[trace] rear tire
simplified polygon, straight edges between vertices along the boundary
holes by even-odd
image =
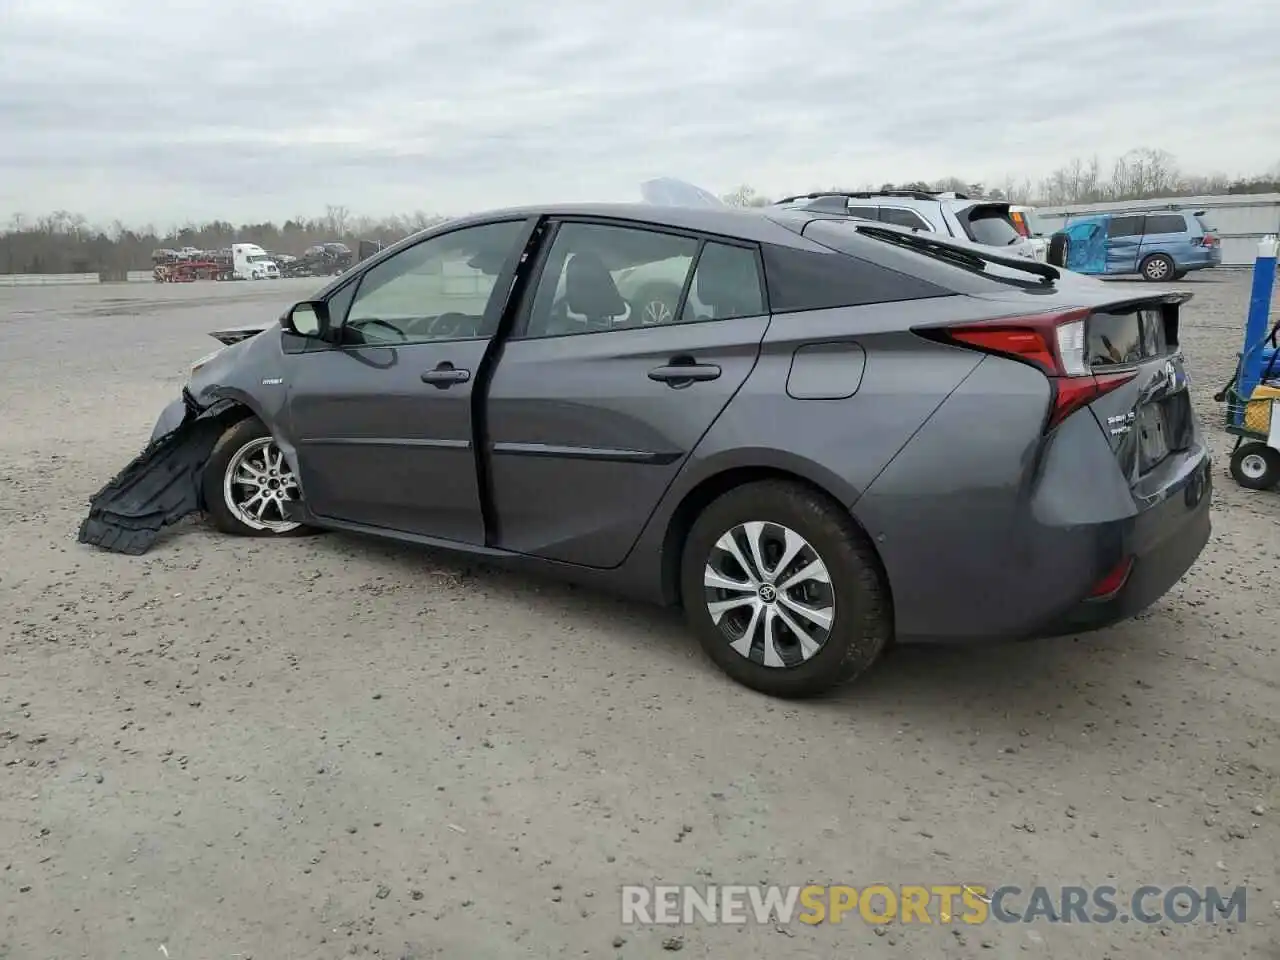
[[[1143,260],[1140,266],[1140,273],[1147,282],[1164,282],[1172,280],[1176,271],[1176,267],[1172,259],[1163,254],[1153,254]]]
[[[823,693],[864,673],[874,664],[892,637],[891,601],[873,548],[842,505],[799,483],[771,480],[748,484],[731,490],[709,505],[696,519],[686,541],[682,558],[681,588],[686,618],[708,656],[735,681],[769,696],[798,699]],[[751,541],[761,545],[762,564],[751,551]],[[724,549],[731,537],[738,550]],[[802,638],[791,625],[800,626]]]
[[[1270,490],[1280,482],[1280,452],[1261,442],[1246,442],[1236,449],[1230,460],[1230,472],[1237,483],[1246,488],[1256,490]]]
[[[1069,246],[1069,239],[1067,234],[1053,234],[1049,240],[1046,256],[1047,261],[1050,265],[1066,269]]]
[[[288,461],[276,445],[272,433],[257,417],[249,417],[230,426],[215,444],[202,476],[202,493],[205,510],[216,528],[225,533],[237,536],[258,537],[301,536],[315,531],[294,521],[286,521],[280,511],[281,502],[298,499],[300,490]],[[261,516],[256,515],[261,506]]]

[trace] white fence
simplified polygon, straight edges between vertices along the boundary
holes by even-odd
[[[79,274],[0,274],[0,287],[63,285],[77,285],[98,284],[100,280],[98,273],[83,273]]]
[[[94,285],[104,282],[99,273],[75,273],[73,274],[0,274],[0,287],[68,285]],[[154,282],[152,270],[142,271],[128,271],[125,283]]]

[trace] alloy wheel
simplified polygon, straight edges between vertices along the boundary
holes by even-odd
[[[271,437],[251,439],[237,450],[228,463],[223,478],[223,497],[228,510],[239,520],[251,529],[283,534],[298,528],[301,524],[285,518],[284,503],[298,500],[300,488],[287,459]]]
[[[733,651],[752,662],[771,668],[793,668],[807,662],[823,648],[834,624],[835,599],[828,567],[815,548],[797,532],[781,524],[752,520],[735,526],[717,540],[705,565],[703,581],[707,611]]]

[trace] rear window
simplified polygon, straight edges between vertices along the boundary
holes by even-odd
[[[991,246],[1008,246],[1019,241],[1021,236],[1005,212],[998,208],[975,208],[966,215],[961,216],[970,239],[978,243]]]
[[[1086,360],[1092,368],[1139,363],[1168,355],[1171,351],[1165,314],[1159,307],[1119,313],[1095,313],[1090,316],[1086,325]]]

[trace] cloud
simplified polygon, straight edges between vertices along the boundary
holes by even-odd
[[[336,204],[374,214],[420,210],[450,212],[561,199],[634,199],[641,179],[672,174],[724,191],[743,181],[774,194],[827,186],[954,175],[993,182],[1010,175],[1039,177],[1074,156],[1111,158],[1136,145],[1167,149],[1189,170],[1252,174],[1280,162],[1274,95],[1280,87],[1280,59],[1273,50],[1280,9],[1265,0],[1218,5],[1169,0],[1155,7],[1094,0],[1057,5],[1008,0],[735,2],[700,6],[671,0],[554,0],[533,4],[324,0],[255,4],[146,0],[114,5],[86,0],[8,0],[0,34],[0,216],[71,208],[93,219],[166,224],[189,218],[275,219]]]

